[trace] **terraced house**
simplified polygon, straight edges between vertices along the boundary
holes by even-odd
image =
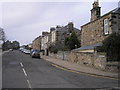
[[[43,37],[40,36],[36,38],[32,41],[32,48],[35,49],[41,50],[41,38]]]
[[[79,39],[80,41],[80,36],[81,34],[79,29],[75,28],[73,23],[71,22],[69,22],[68,25],[64,26],[58,26],[53,30],[51,32],[51,45],[60,45],[62,47],[63,46],[64,48],[65,44],[65,39],[70,36],[73,31],[74,31]]]
[[[49,36],[51,36],[49,32],[42,32],[41,47],[42,52],[43,50],[43,55],[48,55],[48,51],[50,44],[51,37]]]
[[[73,23],[71,22],[69,22],[68,25],[64,26],[56,26],[56,28],[52,27],[50,30],[50,32],[42,32],[41,47],[42,52],[43,50],[43,54],[48,55],[49,53],[49,48],[52,46],[60,47],[60,48],[65,46],[65,39],[71,35],[72,31],[74,31],[80,40],[80,30],[74,27]]]

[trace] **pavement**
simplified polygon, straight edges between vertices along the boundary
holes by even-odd
[[[6,51],[2,51],[0,54],[0,55],[3,54],[10,52],[12,50],[8,50]]]
[[[109,78],[118,79],[118,73],[113,72],[109,72],[96,69],[95,68],[83,65],[81,65],[71,62],[59,59],[51,58],[53,57],[41,55],[41,59],[42,57],[43,59],[53,63],[53,67],[54,65],[56,67],[64,70],[73,72],[77,73],[81,73],[82,75],[82,73],[91,75],[92,76],[106,77]]]

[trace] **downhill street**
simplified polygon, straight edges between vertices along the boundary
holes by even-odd
[[[15,51],[6,52],[8,53],[3,54],[2,69],[2,75],[3,73],[2,82],[3,88],[111,88],[115,87],[114,88],[118,87],[118,80],[108,79],[110,78],[95,77],[87,75],[79,74],[72,72],[65,71],[55,67],[49,62],[43,59],[35,58],[31,58],[30,55],[25,54],[17,50],[13,50]]]

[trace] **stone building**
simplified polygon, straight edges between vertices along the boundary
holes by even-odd
[[[81,34],[79,29],[75,28],[72,22],[69,22],[71,23],[67,23],[69,24],[65,26],[60,26],[62,27],[58,26],[54,29],[51,30],[51,45],[60,45],[61,47],[64,46],[65,38],[69,37],[71,35],[72,31],[74,31],[79,39],[80,41],[80,34]]]
[[[100,2],[96,1],[93,3],[93,7],[91,11],[91,21],[86,24],[82,26],[81,27],[81,46],[93,45],[94,44],[102,42],[108,35],[114,32],[120,33],[120,7],[117,8],[109,12],[102,16],[100,15],[101,13],[101,7],[99,7],[99,3]]]
[[[72,22],[69,22],[71,23],[67,23],[69,24],[65,26],[60,27],[62,26],[56,26],[56,28],[53,28],[53,26],[50,30],[50,32],[42,32],[41,45],[41,50],[42,50],[44,55],[48,55],[49,53],[49,48],[52,46],[57,46],[55,45],[59,46],[59,44],[61,48],[62,47],[64,46],[65,38],[70,36],[72,32],[72,31],[76,31],[75,32],[79,39],[80,35],[80,30],[76,28],[74,28],[74,26]]]
[[[43,37],[40,36],[38,37],[32,41],[32,48],[35,49],[41,50],[41,38]]]
[[[51,34],[48,32],[42,32],[41,47],[41,50],[44,52],[42,53],[48,56],[48,50],[50,45],[51,37],[50,38]]]

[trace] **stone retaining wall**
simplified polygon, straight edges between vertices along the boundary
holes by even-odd
[[[106,66],[106,57],[103,55],[98,55],[94,53],[83,53],[69,52],[61,52],[63,51],[59,52],[56,54],[51,53],[49,54],[50,56],[55,58],[58,59],[65,60],[79,64],[82,64],[93,67],[104,70]]]
[[[71,62],[77,63],[78,64],[82,64],[92,67],[96,68],[100,70],[108,71],[113,72],[118,72],[120,69],[120,65],[118,64],[113,65],[115,66],[108,66],[109,63],[111,63],[111,62],[107,62],[106,60],[106,56],[104,54],[96,53],[81,53],[71,52],[67,52],[59,51],[57,54],[49,53],[49,57],[50,56],[57,59],[65,60]]]

